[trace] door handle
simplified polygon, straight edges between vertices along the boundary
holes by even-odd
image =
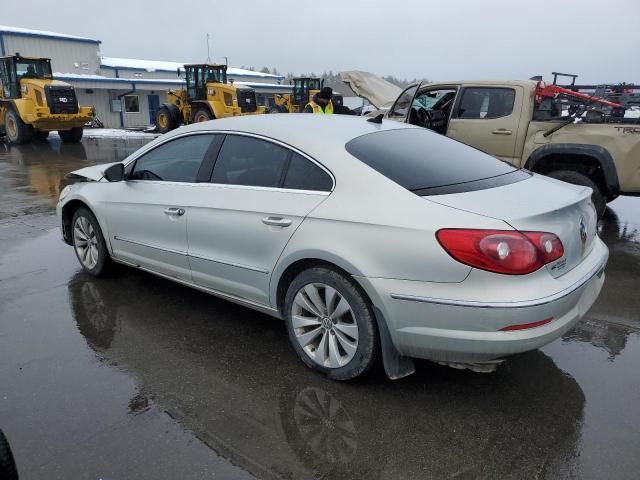
[[[511,135],[512,133],[512,131],[504,128],[500,128],[492,131],[492,134],[501,135]]]
[[[287,227],[291,225],[292,224],[292,220],[286,218],[278,217],[265,217],[263,219],[262,217],[262,222],[266,225],[282,227]]]
[[[185,211],[184,209],[175,207],[171,207],[164,210],[165,215],[176,216],[180,216],[184,215]]]

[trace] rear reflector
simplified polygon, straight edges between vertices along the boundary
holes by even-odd
[[[553,317],[531,323],[521,324],[517,324],[504,327],[499,330],[501,331],[509,331],[524,330],[534,328],[550,323],[553,319]]]

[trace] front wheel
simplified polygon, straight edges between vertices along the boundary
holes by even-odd
[[[74,127],[69,130],[65,131],[58,131],[60,137],[64,143],[79,143],[83,136],[83,127]]]
[[[287,110],[283,107],[278,105],[274,105],[269,108],[268,113],[271,114],[283,113],[287,113]]]
[[[352,379],[366,372],[376,363],[379,353],[379,339],[375,318],[369,301],[364,294],[352,280],[338,271],[323,267],[315,267],[300,273],[289,286],[286,296],[284,309],[289,338],[297,354],[306,365],[322,372],[330,378],[337,380],[347,380]]]
[[[24,144],[29,142],[33,139],[34,130],[32,126],[24,123],[17,112],[10,108],[5,112],[5,128],[8,139],[11,144]]]
[[[592,201],[595,207],[598,219],[601,219],[606,209],[606,200],[600,188],[595,182],[585,175],[581,173],[569,170],[565,170],[563,171],[555,171],[547,174],[547,176],[569,183],[576,185],[590,187],[592,190]]]
[[[93,214],[86,208],[79,208],[75,213],[72,220],[72,236],[73,246],[77,257],[83,269],[90,274],[96,276],[100,276],[107,272],[110,266],[111,261],[101,229],[97,220]]]
[[[158,132],[163,134],[168,132],[174,129],[178,126],[171,113],[167,107],[162,107],[156,112],[155,122],[156,128]]]

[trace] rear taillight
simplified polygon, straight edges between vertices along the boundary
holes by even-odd
[[[455,259],[472,267],[501,274],[521,275],[533,272],[545,265],[562,257],[564,253],[563,245],[558,237],[552,233],[542,232],[520,232],[512,230],[449,229],[442,229],[437,232],[436,237],[443,248]]]

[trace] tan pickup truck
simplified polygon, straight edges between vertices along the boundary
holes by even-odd
[[[402,91],[388,87],[386,91],[380,88],[380,79],[365,72],[342,72],[341,77],[355,92],[386,112],[385,118],[422,126],[482,150],[517,166],[571,183],[588,186],[593,189],[593,200],[599,216],[603,215],[607,203],[622,195],[640,195],[640,120],[621,117],[619,123],[606,119],[601,115],[580,115],[574,123],[560,105],[554,110],[542,109],[535,96],[537,81],[462,81],[414,84]],[[396,92],[396,99],[389,99],[390,92]]]

